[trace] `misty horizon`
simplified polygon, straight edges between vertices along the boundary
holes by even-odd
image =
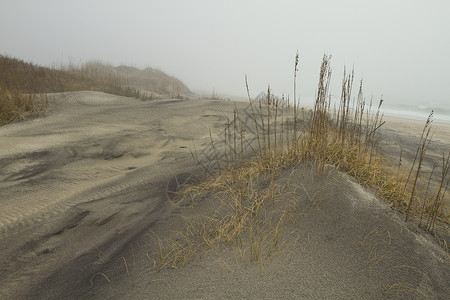
[[[382,97],[387,105],[407,104],[444,106],[450,104],[450,97],[447,93],[450,41],[445,38],[450,22],[445,13],[450,10],[450,3],[443,1],[350,1],[310,3],[302,1],[189,1],[129,1],[125,3],[117,1],[80,1],[67,3],[58,1],[4,1],[0,14],[1,40],[0,53],[42,65],[80,63],[95,60],[114,65],[130,65],[141,69],[148,67],[160,70],[183,81],[191,90],[246,97],[245,74],[253,97],[267,90],[269,84],[273,94],[293,97],[294,58],[298,50],[300,57],[297,84],[297,94],[302,102],[314,98],[321,61],[324,54],[332,55],[331,95],[339,98],[344,66],[348,71],[355,70],[354,89],[363,79],[365,98],[378,102]]]

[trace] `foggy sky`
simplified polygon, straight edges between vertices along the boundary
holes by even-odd
[[[293,94],[294,57],[297,50],[301,53],[298,80],[300,100],[314,97],[323,53],[332,54],[332,94],[339,97],[344,64],[355,69],[357,81],[364,79],[366,97],[378,100],[382,95],[387,103],[450,103],[448,88],[450,81],[450,23],[449,19],[450,1],[444,0],[368,0],[275,1],[153,0],[146,1],[82,0],[71,1],[51,0],[0,0],[0,53],[45,65],[78,63],[94,59],[115,65],[126,64],[142,68],[148,66],[157,68],[180,79],[193,90],[246,96],[244,76],[248,75],[251,94],[255,96],[266,89],[269,83],[275,95]]]

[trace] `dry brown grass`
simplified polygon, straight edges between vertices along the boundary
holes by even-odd
[[[34,117],[44,112],[47,105],[46,93],[66,92],[70,91],[93,90],[124,96],[140,98],[148,98],[148,95],[144,94],[139,90],[130,86],[130,82],[124,77],[114,72],[110,71],[99,63],[89,62],[78,67],[71,65],[59,68],[50,68],[39,66],[17,59],[6,56],[0,55],[0,125],[4,125],[18,119],[22,119],[29,116]]]
[[[0,126],[5,125],[15,120],[25,118],[29,116],[32,117],[37,116],[44,112],[46,108],[47,104],[47,99],[46,94],[24,94],[16,90],[7,90],[0,82]]]
[[[410,216],[420,217],[420,227],[433,232],[435,220],[448,221],[448,215],[443,208],[447,198],[449,155],[443,157],[441,180],[439,187],[434,187],[420,176],[421,162],[426,151],[431,120],[427,120],[424,130],[426,134],[419,143],[418,154],[418,165],[412,164],[409,174],[402,166],[395,167],[382,156],[379,144],[381,137],[380,128],[385,124],[380,110],[383,100],[373,109],[372,101],[366,104],[361,81],[357,97],[352,97],[354,73],[344,74],[341,98],[337,108],[333,110],[329,98],[329,86],[331,77],[330,56],[325,55],[321,66],[314,110],[308,113],[301,109],[295,96],[292,105],[288,99],[273,97],[269,87],[266,98],[253,100],[250,96],[246,77],[246,85],[253,118],[252,122],[243,124],[236,109],[225,125],[223,147],[219,147],[211,138],[211,142],[216,158],[225,157],[220,169],[199,183],[188,186],[178,195],[180,201],[196,202],[200,198],[218,194],[217,201],[221,202],[220,208],[214,215],[206,216],[196,224],[189,223],[185,233],[177,232],[177,244],[171,245],[173,238],[165,245],[158,239],[161,257],[158,263],[155,259],[155,266],[176,268],[183,266],[197,255],[208,251],[217,244],[234,245],[238,257],[245,263],[259,263],[263,268],[274,253],[288,252],[294,244],[288,241],[298,241],[293,232],[283,232],[286,223],[296,211],[294,203],[281,203],[290,180],[286,179],[286,185],[276,184],[278,176],[285,168],[301,165],[312,169],[315,176],[321,176],[330,165],[339,170],[348,173],[365,186],[373,189],[394,208],[404,213],[406,218]],[[248,140],[244,128],[253,125],[256,138],[252,143]],[[426,194],[418,193],[416,187],[426,182]],[[297,72],[299,58],[296,54],[294,80]],[[219,149],[223,149],[223,156],[218,155]],[[248,151],[253,155],[248,159]],[[409,180],[413,172],[414,180]],[[261,185],[262,178],[267,181]],[[302,192],[308,194],[305,187]]]
[[[222,245],[235,245],[235,259],[244,263],[259,263],[262,271],[269,260],[274,254],[288,252],[295,243],[297,239],[294,232],[286,232],[285,222],[290,222],[290,216],[295,208],[290,202],[279,206],[279,198],[287,195],[288,184],[282,184],[276,183],[277,173],[277,169],[269,169],[268,165],[260,160],[247,160],[242,162],[241,166],[229,166],[207,180],[187,187],[177,196],[176,201],[192,203],[214,192],[218,206],[214,212],[195,221],[186,221],[186,229],[182,232],[178,231],[174,233],[174,237],[163,242],[156,234],[152,233],[152,239],[156,242],[159,253],[158,259],[151,258],[155,268],[160,269],[165,267],[174,268],[182,267],[197,256],[212,250],[220,249]]]

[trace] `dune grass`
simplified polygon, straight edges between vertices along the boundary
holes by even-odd
[[[365,102],[362,80],[356,97],[352,97],[354,72],[344,73],[340,102],[335,106],[330,102],[329,89],[331,77],[330,56],[324,55],[320,71],[314,110],[308,111],[300,107],[298,101],[273,96],[269,87],[266,98],[252,99],[246,82],[252,120],[246,123],[241,120],[237,108],[225,125],[223,141],[210,141],[217,160],[222,160],[219,170],[198,183],[186,186],[178,195],[178,201],[195,203],[203,198],[216,196],[220,205],[216,212],[194,223],[187,221],[186,232],[176,232],[174,238],[163,241],[152,232],[152,237],[157,242],[160,255],[159,259],[150,258],[157,269],[182,267],[197,256],[223,245],[234,245],[236,255],[243,263],[258,263],[262,269],[275,254],[283,253],[287,258],[299,237],[293,232],[286,232],[286,222],[291,222],[298,213],[295,203],[284,202],[290,181],[289,175],[283,184],[279,183],[280,174],[286,169],[304,166],[311,169],[314,180],[326,175],[331,168],[348,173],[364,186],[372,189],[392,207],[403,213],[407,219],[419,220],[417,225],[433,233],[437,221],[448,223],[448,213],[443,209],[448,201],[448,186],[449,154],[443,156],[441,179],[438,187],[422,176],[421,166],[430,138],[431,114],[427,121],[417,151],[416,160],[408,171],[400,163],[398,167],[383,157],[380,149],[381,129],[385,123],[381,111],[382,99],[376,104]],[[304,186],[297,191],[310,198],[311,208],[321,201]],[[257,137],[250,141],[245,129],[251,126]],[[297,53],[295,60],[294,81],[296,77],[299,57]],[[426,186],[425,192],[419,192],[418,186]]]
[[[19,91],[15,90],[10,90],[6,88],[0,83],[0,126],[5,125],[14,121],[14,120],[21,119],[28,117],[28,116],[33,117],[37,116],[46,111],[47,104],[47,98],[46,94],[25,94]]]
[[[52,93],[87,90],[94,90],[124,96],[145,99],[150,97],[135,88],[131,87],[130,83],[124,76],[111,72],[100,63],[92,62],[88,62],[79,66],[70,65],[58,68],[54,67],[50,68],[40,66],[0,54],[0,126],[7,124],[15,120],[29,117],[33,117],[43,113],[47,105],[47,93]]]

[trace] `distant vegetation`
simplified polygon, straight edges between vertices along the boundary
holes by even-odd
[[[134,67],[126,66],[111,67],[111,66],[102,65],[105,69],[105,71],[109,72],[108,68],[114,73],[124,76],[133,87],[149,92],[157,93],[163,95],[179,96],[180,95],[189,95],[191,92],[188,87],[179,80],[166,74],[159,70],[148,67],[142,70]]]
[[[25,117],[38,115],[45,111],[47,104],[47,93],[51,93],[86,90],[94,90],[124,96],[146,99],[151,99],[159,95],[170,96],[172,97],[190,93],[189,89],[178,79],[171,77],[160,71],[149,68],[142,70],[133,67],[123,66],[115,67],[98,62],[87,62],[80,66],[70,65],[50,68],[36,65],[16,58],[0,55],[0,126]]]

